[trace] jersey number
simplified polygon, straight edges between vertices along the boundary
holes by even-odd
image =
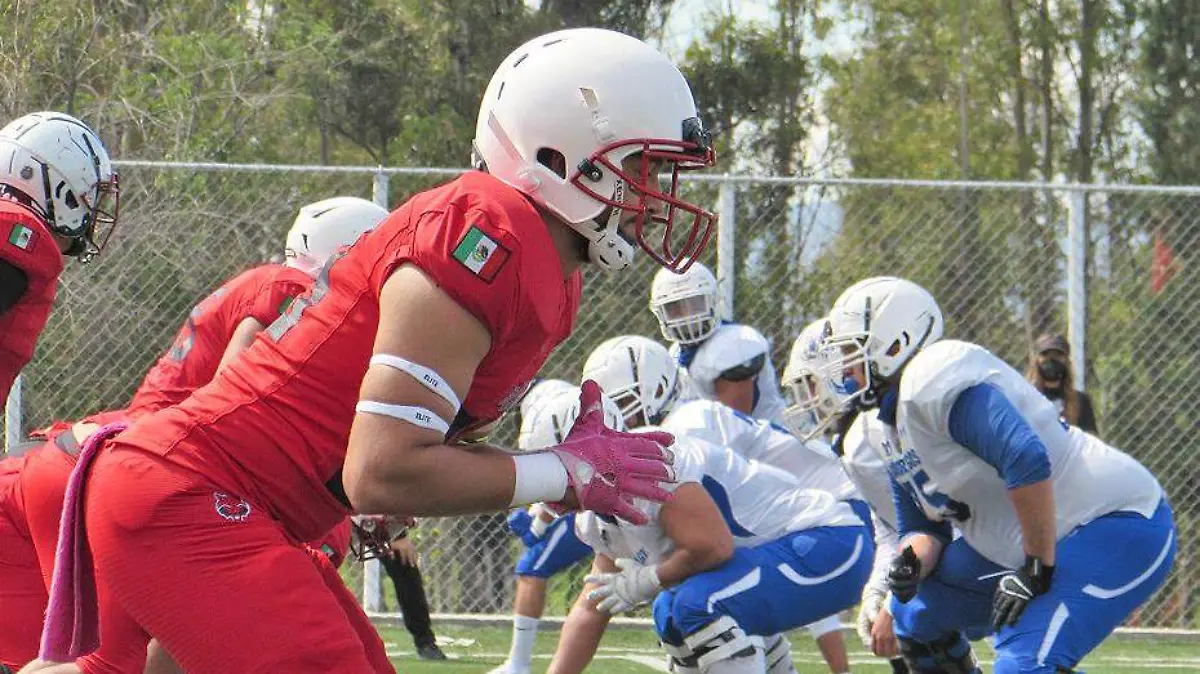
[[[345,256],[349,251],[349,247],[343,247],[329,258],[314,283],[311,293],[306,296],[300,296],[291,301],[284,312],[266,328],[267,335],[273,340],[277,342],[294,326],[298,323],[302,315],[307,308],[316,304],[327,295],[330,289],[329,280],[330,269],[335,262]]]
[[[209,304],[214,302],[228,291],[223,285],[195,306],[190,312],[185,324],[181,329],[167,355],[172,361],[179,362],[185,360],[195,344],[195,332],[196,320],[205,313],[206,308]]]
[[[966,521],[971,515],[969,506],[965,503],[953,499],[941,492],[931,488],[933,483],[923,469],[919,468],[908,476],[898,481],[909,493],[913,499],[931,519],[942,521],[949,519],[961,522]]]

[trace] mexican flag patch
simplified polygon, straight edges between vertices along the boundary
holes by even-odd
[[[8,237],[8,243],[22,250],[30,250],[36,241],[36,232],[31,228],[18,223],[13,225]]]
[[[488,236],[476,226],[472,226],[466,233],[453,252],[453,257],[475,274],[486,282],[491,282],[509,258],[510,251],[494,239]]]

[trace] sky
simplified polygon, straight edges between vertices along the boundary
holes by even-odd
[[[712,13],[726,13],[735,7],[740,20],[772,22],[774,18],[771,0],[676,0],[670,14],[661,48],[677,60],[681,59],[689,44],[701,36],[705,15]],[[810,40],[803,51],[815,59],[825,55],[847,55],[854,47],[853,34],[857,26],[835,2],[826,2],[821,9],[825,16],[840,16],[846,19],[835,22],[835,26],[823,40]],[[823,112],[825,82],[818,82],[810,92],[816,108],[817,123],[811,128],[806,164],[816,176],[832,176],[831,167],[825,166],[829,143],[829,127]],[[839,167],[835,164],[833,168],[840,168],[839,173],[845,173],[847,167]],[[754,172],[752,165],[738,169]]]

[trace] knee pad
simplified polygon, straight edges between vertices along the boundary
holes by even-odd
[[[663,645],[668,654],[668,666],[667,671],[673,674],[700,674],[701,670],[695,663],[692,657],[689,661],[689,657],[679,652],[682,647],[672,646],[664,643]]]
[[[764,639],[766,670],[767,674],[797,674],[791,658],[790,643],[784,634],[778,634]]]
[[[754,639],[746,634],[730,616],[722,616],[698,631],[684,637],[683,648],[690,652],[682,664],[698,667],[701,670],[706,670],[717,662],[755,656],[757,650],[761,648],[761,639],[757,645]]]
[[[901,654],[912,674],[982,674],[969,642],[962,634],[956,632],[927,643],[918,642],[910,639],[899,638]]]
[[[675,593],[673,588],[659,592],[652,605],[652,614],[655,630],[663,646],[681,647],[683,643],[683,638],[673,620],[673,610]]]

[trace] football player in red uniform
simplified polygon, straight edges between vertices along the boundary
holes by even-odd
[[[25,459],[21,457],[0,458],[0,582],[0,652],[0,673],[12,672],[35,656],[47,599],[47,594],[32,547],[28,543],[28,532],[19,513],[13,512],[8,495],[12,492]]]
[[[342,246],[351,244],[386,217],[388,211],[372,202],[354,197],[335,197],[307,205],[301,209],[287,237],[285,264],[268,263],[251,268],[227,282],[194,307],[170,348],[149,371],[126,409],[132,419],[182,402],[196,389],[212,380],[220,367],[228,363],[251,343],[256,335],[288,309],[292,302],[309,288],[323,266]]]
[[[72,116],[53,112],[40,112],[22,116],[0,129],[0,341],[0,409],[4,408],[12,383],[31,358],[39,335],[46,325],[57,290],[58,279],[64,267],[64,256],[87,262],[101,251],[117,222],[119,195],[117,174],[100,139],[90,127]]]
[[[541,501],[646,521],[633,500],[670,498],[660,483],[673,480],[667,434],[626,434],[603,427],[597,385],[585,382],[581,419],[564,443],[540,452],[513,454],[480,443],[462,444],[516,402],[554,347],[570,334],[580,299],[582,263],[589,261],[613,270],[628,266],[638,245],[659,263],[682,271],[704,250],[716,216],[676,196],[678,170],[712,166],[713,154],[686,80],[666,56],[635,38],[599,29],[573,29],[534,38],[503,61],[484,94],[475,137],[476,170],[410,199],[323,271],[310,294],[296,302],[212,382],[180,404],[143,418],[116,439],[84,449],[97,452],[86,487],[86,538],[97,571],[129,614],[190,672],[391,672],[354,628],[363,611],[343,605],[297,542],[319,537],[353,511],[436,516],[492,511]],[[51,658],[92,646],[94,625],[55,608],[53,594],[42,654]],[[62,606],[87,608],[86,556],[56,566],[55,589],[65,588]],[[63,531],[81,539],[83,513],[66,510]]]
[[[13,573],[0,573],[0,597],[23,597],[20,610],[6,611],[7,622],[26,625],[19,634],[14,631],[11,646],[0,640],[0,661],[16,667],[33,659],[50,588],[65,490],[81,446],[89,435],[104,424],[138,418],[177,403],[208,382],[253,340],[254,335],[280,315],[298,296],[307,291],[322,266],[340,247],[348,246],[386,217],[387,210],[369,201],[352,197],[338,197],[303,206],[288,235],[284,264],[264,264],[245,271],[218,288],[193,308],[168,350],[149,371],[126,410],[100,413],[76,424],[58,423],[38,434],[48,441],[25,456],[13,488],[6,493],[0,488],[0,512],[6,512],[14,526],[6,529],[0,520],[0,546],[20,559],[9,564]],[[113,602],[109,602],[102,580],[100,590],[101,648],[77,660],[78,671],[94,674],[141,672],[146,660],[146,644],[139,627]],[[340,527],[327,536],[344,557],[345,544],[341,545]],[[322,571],[336,577],[335,566]],[[41,594],[40,604],[32,597]]]

